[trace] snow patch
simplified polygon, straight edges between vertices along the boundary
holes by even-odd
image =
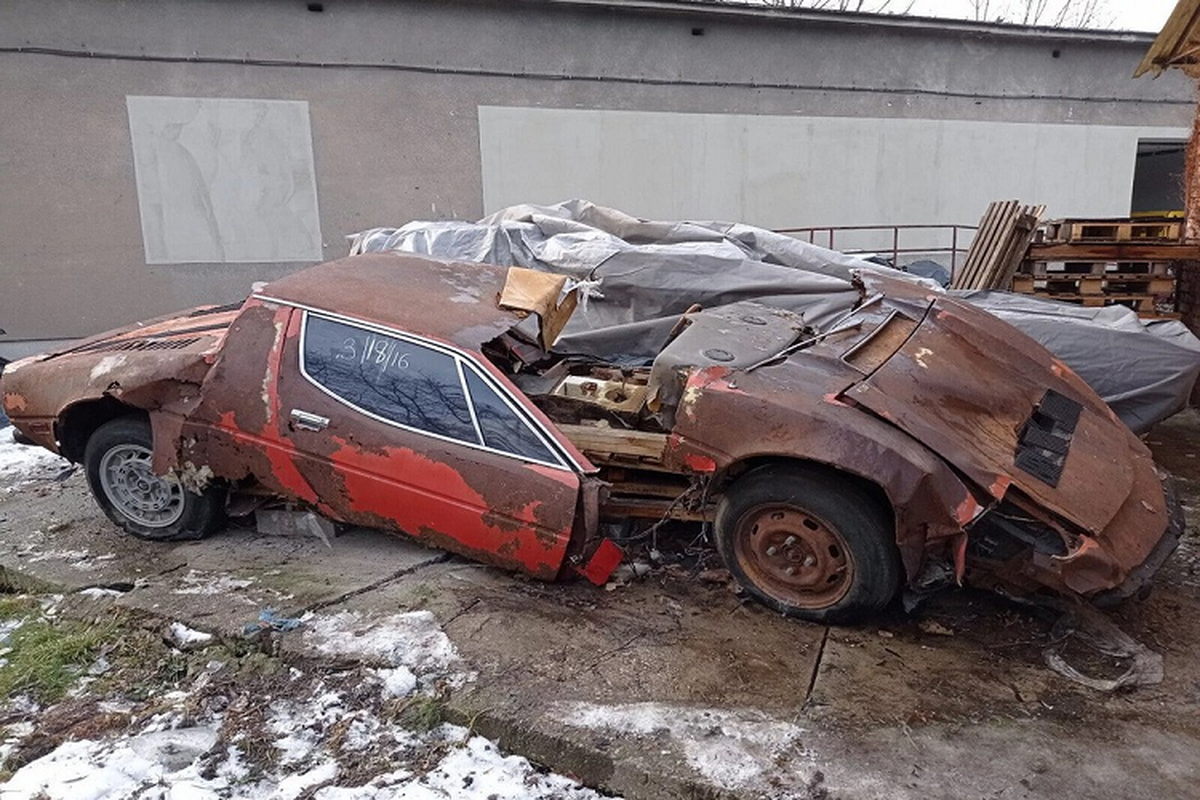
[[[453,685],[460,685],[474,677],[463,673],[463,664],[452,643],[442,630],[431,612],[416,611],[397,614],[382,618],[371,618],[352,612],[345,611],[326,617],[315,617],[306,622],[304,641],[323,654],[356,658],[396,667],[405,667],[418,679],[429,677],[444,677]]]
[[[562,721],[572,726],[645,737],[666,736],[679,747],[691,767],[709,781],[730,790],[765,790],[780,779],[790,783],[806,784],[816,769],[816,755],[802,746],[803,729],[754,710],[732,711],[686,707],[655,703],[639,703],[610,706],[586,703],[560,705]]]
[[[212,634],[194,630],[179,622],[174,622],[169,625],[167,630],[169,640],[181,649],[193,648],[210,642],[213,638]]]
[[[23,624],[24,620],[18,618],[16,619],[4,619],[0,620],[0,647],[6,647],[10,636],[14,632]]]
[[[348,715],[338,692],[325,692],[303,704],[283,703],[273,709],[269,724],[270,730],[279,737],[275,742],[275,748],[281,751],[279,763],[285,766],[308,762],[313,752],[317,748],[324,733],[329,727]]]
[[[563,776],[539,774],[533,771],[528,761],[521,757],[503,755],[493,742],[483,737],[473,736],[442,759],[440,763],[420,780],[421,787],[429,789],[431,797],[461,800],[522,800],[533,797],[549,797],[578,800],[601,797],[593,791],[581,787]],[[460,736],[466,733],[465,729],[447,725],[447,734]]]
[[[124,593],[117,590],[101,587],[89,587],[79,591],[78,594],[94,599],[106,597],[121,597]]]
[[[181,578],[179,586],[172,591],[177,595],[212,595],[225,594],[251,586],[253,581],[245,579],[232,578],[227,575],[203,573],[191,570]]]
[[[302,792],[310,787],[331,781],[338,775],[338,763],[332,759],[327,759],[317,766],[302,772],[294,773],[284,778],[280,781],[276,790],[270,797],[274,798],[295,798]]]
[[[72,562],[72,565],[77,564],[84,563],[89,555],[88,551],[84,550],[47,550],[31,556],[26,560],[30,563],[37,563],[50,560]]]
[[[402,698],[411,695],[417,689],[417,679],[413,672],[403,665],[398,667],[374,670],[374,674],[382,681],[382,695],[387,698]]]
[[[27,483],[38,480],[48,480],[53,478],[71,465],[69,461],[39,446],[18,444],[13,439],[14,428],[9,425],[0,428],[0,490],[9,492]]]
[[[231,743],[223,760],[212,768],[212,750],[219,743],[220,716],[195,727],[179,728],[180,714],[158,714],[141,733],[104,740],[65,741],[57,749],[21,767],[0,790],[0,800],[21,800],[41,796],[64,800],[293,800],[320,786],[312,796],[318,800],[393,800],[397,798],[444,800],[602,800],[602,796],[561,775],[543,774],[522,757],[502,754],[494,743],[457,726],[444,725],[421,735],[382,721],[366,709],[347,708],[342,696],[318,683],[306,699],[285,702],[274,709],[268,728],[281,755],[278,767],[258,776],[249,769],[237,741]],[[331,743],[338,730],[344,730],[338,752],[358,752],[374,746],[396,757],[414,756],[419,768],[398,767],[353,786],[336,784],[342,771]],[[421,764],[422,753],[437,753],[437,761]]]
[[[58,557],[69,562],[68,566],[76,570],[87,571],[98,569],[107,562],[116,558],[115,553],[95,554],[83,551],[63,551]],[[82,556],[77,555],[82,552]]]

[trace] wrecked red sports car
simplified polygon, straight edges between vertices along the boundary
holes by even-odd
[[[236,307],[204,308],[93,337],[64,351],[14,362],[3,375],[4,408],[20,432],[85,467],[91,488],[108,516],[129,533],[150,539],[197,538],[220,528],[227,509],[286,504],[310,508],[336,522],[400,531],[430,544],[548,580],[576,573],[602,584],[623,556],[609,535],[636,519],[711,522],[711,537],[732,574],[756,598],[780,612],[812,620],[845,622],[885,607],[901,589],[941,573],[1030,592],[1045,588],[1100,599],[1122,599],[1141,588],[1178,543],[1183,517],[1144,445],[1072,371],[1014,328],[964,303],[876,273],[861,276],[863,301],[837,323],[812,331],[798,314],[750,302],[685,313],[652,364],[628,367],[550,350],[577,300],[560,275],[377,253],[321,265],[268,284]]]

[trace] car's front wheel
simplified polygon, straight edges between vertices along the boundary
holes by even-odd
[[[729,571],[753,597],[783,614],[822,623],[846,623],[861,620],[886,606],[894,598],[901,581],[901,565],[888,510],[856,481],[816,469],[793,466],[766,466],[749,472],[730,485],[720,502],[714,524],[716,546]]]
[[[90,488],[98,503],[110,519],[127,532],[140,538],[155,540],[197,539],[214,532],[224,520],[224,492],[219,486],[209,486],[199,494],[189,491],[174,477],[156,475],[152,468],[152,436],[150,423],[142,417],[128,416],[112,420],[99,427],[88,440],[85,450],[84,461]]]

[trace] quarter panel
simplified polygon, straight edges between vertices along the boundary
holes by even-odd
[[[717,472],[753,458],[785,458],[817,462],[875,483],[885,492],[894,509],[897,540],[910,578],[918,570],[928,542],[961,535],[964,526],[983,510],[970,490],[941,459],[906,434],[838,399],[833,389],[838,382],[831,378],[829,386],[822,386],[818,376],[810,374],[796,358],[749,373],[714,368],[695,373],[688,379],[667,456],[680,471],[707,461]]]

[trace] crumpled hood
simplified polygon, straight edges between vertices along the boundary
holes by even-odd
[[[892,357],[844,393],[845,399],[858,403],[918,439],[998,500],[1012,485],[1064,518],[1094,533],[1100,533],[1117,513],[1130,493],[1135,470],[1154,469],[1145,447],[1078,376],[1038,344],[985,312],[950,298],[936,298],[925,317]],[[1056,469],[1038,456],[1048,453],[1036,447],[1041,432],[1058,438],[1050,443],[1066,450]],[[1055,423],[1056,406],[1066,409],[1065,420]],[[1031,426],[1045,430],[1030,433]]]
[[[199,387],[228,328],[238,314],[237,308],[209,306],[115,329],[71,344],[68,348],[56,352],[32,356],[8,365],[2,383],[4,409],[16,424],[23,418],[55,419],[68,404],[109,394],[139,408],[157,408],[178,398],[181,386]],[[189,398],[198,393],[189,389]]]

